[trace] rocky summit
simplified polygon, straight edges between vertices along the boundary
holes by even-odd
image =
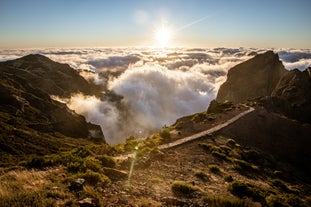
[[[240,64],[230,69],[228,73],[226,82],[222,84],[218,92],[216,100],[222,102],[227,100],[236,103],[241,103],[250,100],[259,100],[267,110],[283,114],[291,118],[310,123],[311,121],[311,69],[309,68],[303,71],[297,69],[290,71],[285,69],[277,54],[272,51],[268,51],[264,53],[257,55],[251,59]]]
[[[218,92],[216,100],[222,102],[228,100],[237,103],[244,102],[250,99],[261,97],[270,96],[278,83],[280,79],[286,72],[282,63],[279,59],[277,54],[274,54],[273,51],[267,51],[266,53],[258,55],[253,58],[238,65],[230,69],[228,73],[226,82],[222,84]]]

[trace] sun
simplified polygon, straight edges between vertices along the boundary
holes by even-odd
[[[163,47],[168,46],[170,41],[172,37],[172,33],[170,29],[167,27],[161,26],[163,27],[158,28],[155,33],[155,38],[159,46]]]

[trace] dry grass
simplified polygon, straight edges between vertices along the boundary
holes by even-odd
[[[1,176],[0,177],[0,196],[8,196],[14,194],[25,192],[42,190],[44,186],[46,186],[50,181],[46,178],[54,171],[50,170],[49,171],[27,170],[14,170],[16,171],[11,171]]]

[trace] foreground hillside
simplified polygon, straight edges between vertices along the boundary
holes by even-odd
[[[0,190],[0,206],[25,206],[25,204],[33,206],[307,206],[311,206],[310,182],[294,167],[284,160],[279,160],[274,156],[257,148],[247,146],[239,143],[238,139],[224,135],[220,132],[204,136],[196,140],[171,148],[163,150],[158,150],[159,145],[173,141],[183,134],[188,134],[191,129],[209,128],[217,125],[244,111],[243,107],[226,103],[214,112],[196,114],[179,120],[172,126],[165,128],[160,132],[145,139],[133,138],[128,139],[126,143],[112,147],[105,144],[88,145],[66,152],[34,159],[12,169],[3,169],[0,176],[1,185]],[[132,153],[135,157],[122,156],[118,155]],[[247,118],[256,112],[252,112]]]

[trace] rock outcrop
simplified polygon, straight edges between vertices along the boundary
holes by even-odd
[[[222,102],[227,100],[231,101],[235,103],[239,103],[247,101],[248,99],[252,99],[260,97],[270,96],[274,90],[282,76],[287,72],[284,67],[281,61],[279,60],[278,55],[273,53],[273,51],[267,51],[266,53],[260,54],[249,60],[237,65],[229,70],[226,82],[222,84],[218,92],[216,100]]]
[[[267,110],[283,114],[291,118],[301,121],[311,123],[311,69],[309,68],[302,72],[296,69],[291,71],[286,70],[276,54],[271,51],[267,51],[266,53],[257,55],[257,56],[230,69],[228,73],[226,82],[219,89],[216,100],[220,102],[227,101],[231,101],[235,103],[240,103],[255,99],[261,103]]]

